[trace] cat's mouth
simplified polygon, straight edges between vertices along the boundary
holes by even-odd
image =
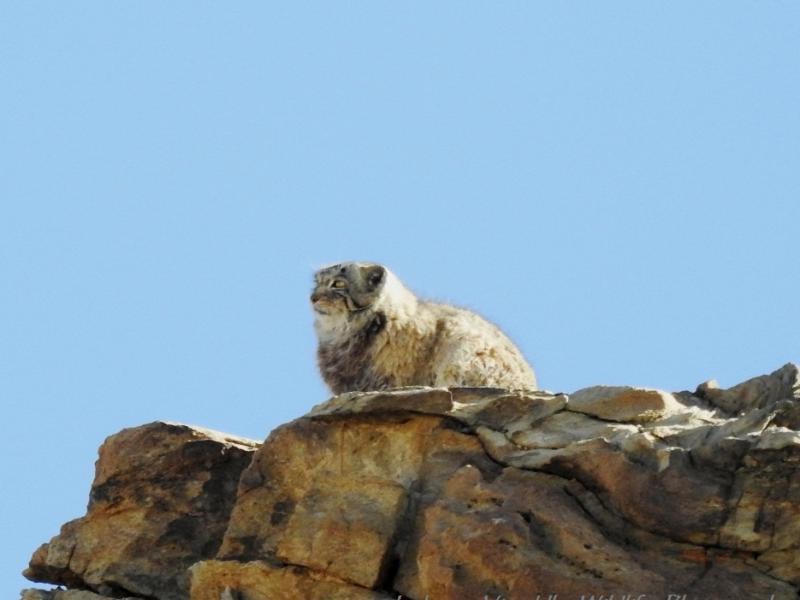
[[[325,316],[329,316],[337,311],[334,305],[330,302],[323,298],[317,298],[316,300],[312,300],[312,308],[315,313],[321,315]]]
[[[318,315],[327,316],[332,316],[346,311],[341,298],[335,295],[327,295],[316,292],[314,292],[310,298],[313,311]]]

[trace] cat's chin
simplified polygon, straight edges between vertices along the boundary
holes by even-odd
[[[317,321],[335,326],[348,321],[347,314],[334,309],[318,308],[314,307],[313,310]]]

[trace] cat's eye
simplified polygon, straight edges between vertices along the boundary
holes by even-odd
[[[331,283],[331,287],[339,289],[345,288],[347,286],[346,282],[345,282],[341,280],[336,280]]]

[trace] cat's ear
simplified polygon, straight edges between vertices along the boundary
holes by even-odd
[[[367,286],[372,290],[377,289],[384,281],[386,274],[386,269],[380,265],[369,265],[371,266],[362,267],[362,273]]]

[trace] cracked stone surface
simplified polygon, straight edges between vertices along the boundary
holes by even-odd
[[[22,591],[21,600],[113,600],[112,598],[96,594],[92,592],[84,590],[49,590],[27,589]],[[127,597],[123,598],[118,598],[115,600],[141,600],[143,599],[132,597]]]
[[[273,431],[260,448],[249,442],[218,441],[242,453],[222,464],[188,460],[181,469],[164,469],[178,464],[197,433],[171,437],[154,425],[122,432],[118,448],[138,460],[135,478],[129,465],[100,458],[88,516],[64,526],[61,535],[35,553],[27,576],[117,597],[126,593],[157,599],[234,600],[343,598],[441,600],[487,597],[513,599],[557,594],[562,599],[616,594],[655,597],[686,594],[688,598],[797,598],[800,585],[800,379],[797,366],[791,364],[723,391],[710,381],[691,393],[596,385],[571,395],[478,388],[419,388],[341,395],[313,408],[308,415]],[[190,514],[187,502],[206,489],[225,490],[204,514],[203,527],[190,530],[204,540],[168,538],[169,523]],[[206,487],[210,470],[226,484]],[[121,544],[120,535],[142,543]],[[171,484],[180,470],[182,484]],[[107,549],[126,547],[116,555]]]
[[[300,567],[282,567],[259,561],[243,563],[234,561],[223,561],[214,560],[197,563],[191,570],[192,578],[191,596],[193,600],[396,600],[387,594],[349,584],[320,572],[309,571]]]
[[[24,575],[31,580],[90,590],[111,597],[131,596],[175,600],[188,597],[188,567],[201,558],[214,558],[234,503],[239,476],[258,446],[256,442],[190,426],[158,422],[136,428],[126,429],[108,438],[100,448],[87,514],[64,525],[59,534],[35,552]],[[52,600],[73,600],[71,596],[54,596]],[[88,600],[91,595],[74,599]]]

